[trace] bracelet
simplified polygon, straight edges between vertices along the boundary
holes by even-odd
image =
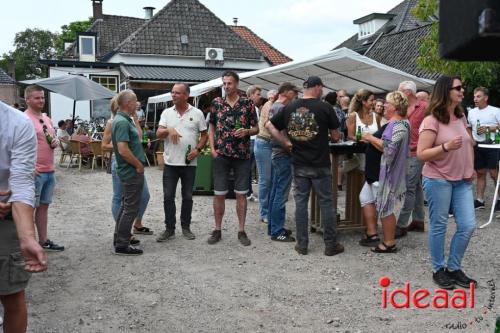
[[[441,145],[444,152],[448,152],[450,151],[445,148],[445,144],[443,142]]]

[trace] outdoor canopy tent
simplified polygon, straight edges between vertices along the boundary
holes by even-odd
[[[415,81],[418,89],[430,90],[435,81],[417,77],[380,63],[346,48],[341,48],[307,60],[295,61],[255,71],[241,73],[239,89],[245,90],[249,85],[259,85],[266,91],[277,89],[282,82],[290,82],[301,88],[304,80],[311,75],[319,76],[323,80],[325,93],[345,88],[349,94],[354,94],[359,88],[366,88],[377,94],[396,90],[400,82],[407,80]],[[223,81],[218,78],[191,87],[191,97],[195,97],[221,86]],[[156,104],[171,101],[171,93],[150,97],[147,104]]]

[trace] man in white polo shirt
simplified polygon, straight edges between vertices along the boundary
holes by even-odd
[[[192,195],[196,169],[196,158],[208,140],[206,122],[202,111],[194,107],[188,103],[190,88],[186,83],[178,83],[173,86],[171,93],[174,106],[163,111],[157,132],[157,139],[164,139],[164,153],[165,165],[163,173],[164,207],[166,230],[156,239],[159,243],[175,237],[176,211],[175,196],[178,180],[181,179],[182,193],[182,204],[180,217],[183,236],[187,239],[195,239],[195,235],[190,231],[191,216],[193,203]]]
[[[488,105],[488,98],[489,92],[487,88],[483,87],[477,87],[474,91],[474,102],[477,107],[469,111],[468,118],[469,123],[472,128],[473,139],[479,144],[488,142],[485,135],[487,127],[490,129],[491,137],[494,139],[495,130],[500,126],[500,109],[492,106]],[[476,145],[474,153],[474,168],[477,173],[476,200],[474,202],[475,209],[485,209],[484,196],[486,185],[486,176],[488,172],[495,183],[498,173],[497,169],[498,165],[498,153],[497,149],[481,148]],[[495,210],[500,210],[500,200],[495,205]]]

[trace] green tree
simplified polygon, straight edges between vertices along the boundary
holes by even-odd
[[[87,20],[83,21],[75,21],[70,23],[66,25],[61,26],[61,33],[57,37],[55,41],[55,48],[58,55],[61,56],[64,51],[64,41],[75,41],[78,33],[82,32],[87,31],[90,26],[91,26],[93,22],[92,17]]]
[[[31,79],[46,76],[45,70],[38,64],[38,59],[49,59],[54,57],[56,53],[55,52],[54,43],[57,35],[47,30],[33,29],[27,29],[24,31],[16,33],[14,41],[15,50],[3,55],[0,61],[0,66],[4,69],[8,69],[10,63],[15,62],[16,70],[15,76],[17,80]]]
[[[419,55],[417,59],[417,65],[422,69],[447,75],[460,75],[462,78],[467,88],[465,92],[465,105],[472,106],[473,89],[478,86],[484,86],[490,88],[490,104],[498,105],[500,98],[498,94],[498,89],[500,86],[500,64],[497,62],[487,62],[473,61],[461,62],[442,59],[439,55],[439,24],[437,20],[436,21],[439,2],[438,0],[419,0],[413,10],[413,14],[417,17],[423,20],[434,18],[431,29],[431,33],[420,40]]]

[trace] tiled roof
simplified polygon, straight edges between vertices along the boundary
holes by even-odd
[[[115,48],[115,52],[122,53],[185,56],[195,56],[199,57],[205,55],[205,48],[211,47],[224,49],[224,58],[237,58],[258,60],[262,59],[261,53],[243,39],[213,13],[197,0],[171,0],[166,6],[159,11],[145,24],[132,34]],[[188,44],[181,44],[181,35],[186,35],[188,39]]]
[[[143,25],[146,21],[145,19],[132,17],[109,15],[103,15],[102,19],[96,20],[87,31],[97,33],[98,38],[97,57],[99,60],[110,53],[120,43]],[[65,53],[65,57],[74,57],[75,53],[76,41]]]
[[[417,18],[411,13],[411,9],[416,5],[418,0],[404,0],[395,7],[386,13],[396,15],[390,20],[375,33],[370,36],[360,40],[358,40],[358,34],[354,35],[334,48],[335,49],[346,47],[351,49],[359,53],[364,54],[375,40],[378,38],[381,32],[388,33],[397,33],[402,31],[414,29],[421,26],[429,24],[429,21],[423,21]]]
[[[431,21],[422,21],[415,17],[411,12],[412,8],[416,5],[418,0],[404,0],[387,13],[396,15],[383,26],[373,35],[358,41],[358,34],[353,35],[334,49],[346,47],[386,65],[390,66],[419,77],[430,79],[437,79],[440,75],[439,73],[427,72],[422,70],[417,67],[416,60],[419,55],[419,40],[430,33],[431,25]]]
[[[430,24],[414,29],[386,35],[382,35],[372,47],[363,55],[389,66],[396,68],[413,75],[420,77],[434,80],[438,78],[441,74],[424,71],[417,67],[416,60],[419,55],[419,40],[429,34],[431,29],[431,23]]]
[[[0,68],[0,84],[16,84],[15,80],[7,74],[4,70]]]
[[[220,77],[227,68],[207,68],[185,67],[161,66],[128,65],[121,65],[120,68],[123,74],[128,78],[132,80],[151,80],[177,82],[185,82],[189,83],[194,82],[204,82]]]
[[[264,56],[273,66],[292,61],[292,59],[282,53],[275,48],[257,35],[246,26],[231,26],[231,29],[248,42],[253,46],[259,50]]]

